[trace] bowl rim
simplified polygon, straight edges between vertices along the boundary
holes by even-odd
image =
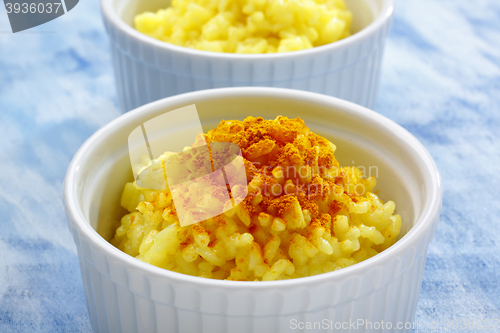
[[[393,121],[380,114],[359,105],[327,95],[291,89],[262,87],[232,87],[191,92],[162,99],[145,105],[123,114],[98,130],[84,142],[74,156],[68,167],[64,182],[63,198],[70,228],[76,227],[92,244],[106,254],[107,259],[113,259],[131,268],[141,270],[148,275],[163,278],[180,283],[188,283],[204,287],[219,287],[229,289],[241,289],[245,288],[255,290],[285,288],[323,282],[328,280],[339,279],[378,267],[393,258],[393,254],[404,253],[415,242],[421,239],[439,216],[441,208],[443,191],[440,174],[432,157],[422,144],[408,131]],[[429,195],[424,202],[424,208],[414,226],[399,240],[389,248],[373,257],[340,270],[307,277],[273,281],[236,281],[218,280],[192,276],[157,267],[139,260],[123,252],[101,237],[85,217],[79,204],[77,182],[79,175],[80,165],[90,158],[92,150],[125,126],[135,123],[140,123],[145,113],[152,113],[169,108],[169,105],[186,105],[193,104],[193,100],[205,99],[210,100],[235,97],[264,97],[289,99],[332,107],[343,113],[352,113],[361,119],[369,121],[390,131],[413,149],[413,154],[419,158],[425,168],[419,167],[423,174],[431,177]]]
[[[273,60],[306,56],[313,53],[321,53],[334,52],[339,49],[350,46],[370,37],[370,35],[381,29],[384,25],[392,16],[394,9],[394,0],[383,0],[382,8],[380,12],[369,25],[352,35],[338,41],[309,49],[279,53],[257,54],[246,54],[228,53],[208,51],[193,49],[173,44],[156,39],[140,32],[123,21],[116,12],[113,5],[114,0],[101,0],[101,7],[104,18],[110,22],[117,28],[131,39],[137,40],[152,47],[175,53],[197,57],[204,57],[214,59],[221,59],[237,61],[240,60]]]

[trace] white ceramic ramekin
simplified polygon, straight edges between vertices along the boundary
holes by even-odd
[[[64,198],[69,227],[77,246],[89,314],[94,331],[99,332],[243,332],[296,332],[309,323],[321,323],[334,330],[341,325],[345,332],[373,332],[368,323],[379,325],[384,320],[386,329],[376,330],[382,332],[406,331],[395,326],[412,322],[416,309],[427,250],[440,214],[442,191],[439,173],[429,153],[411,134],[389,119],[355,104],[324,95],[301,91],[273,88],[226,88],[189,93],[171,97],[143,106],[121,116],[98,131],[84,143],[69,165],[64,185]],[[292,117],[300,116],[312,130],[332,140],[337,146],[336,155],[342,165],[354,165],[377,171],[379,194],[383,200],[393,199],[403,220],[402,238],[387,250],[365,261],[338,271],[305,278],[266,282],[241,282],[214,280],[189,276],[158,268],[135,259],[115,248],[96,232],[110,238],[114,231],[109,223],[125,213],[119,209],[120,196],[125,182],[131,175],[127,144],[128,136],[133,129],[148,120],[167,111],[191,104],[196,105],[205,131],[219,123],[221,119],[242,119],[250,115],[271,118],[281,115]],[[362,319],[366,324],[353,328],[353,322],[360,324]]]
[[[170,0],[101,0],[104,22],[110,38],[120,106],[124,112],[156,100],[182,93],[213,88],[244,86],[262,86],[290,88],[315,92],[341,98],[373,109],[375,105],[385,39],[391,26],[394,0],[344,0],[353,13],[353,31],[358,31],[346,39],[327,45],[307,50],[276,54],[245,55],[200,51],[174,45],[160,41],[138,32],[132,26],[134,15],[147,10],[155,10],[168,7]]]

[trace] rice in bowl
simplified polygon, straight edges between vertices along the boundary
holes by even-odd
[[[124,216],[111,244],[140,260],[165,269],[199,277],[245,281],[264,281],[296,278],[320,274],[344,268],[372,257],[394,244],[401,229],[401,217],[394,213],[395,204],[391,201],[384,203],[372,192],[377,182],[374,177],[363,178],[362,171],[354,167],[340,167],[335,157],[336,146],[324,138],[311,132],[300,118],[294,119],[279,117],[274,120],[250,117],[242,121],[222,121],[217,127],[204,135],[205,142],[231,142],[241,147],[248,185],[248,193],[240,204],[218,216],[181,228],[170,190],[148,190],[139,187],[136,182],[126,184],[120,202],[130,213]],[[191,188],[188,194],[195,200],[212,196]],[[200,209],[210,209],[200,199]]]
[[[347,8],[343,0],[303,0],[277,1],[255,0],[246,1],[236,0],[216,0],[212,1],[200,0],[191,1],[183,0],[174,0],[169,8],[161,9],[154,13],[150,12],[141,13],[134,18],[134,25],[137,30],[154,38],[177,45],[207,51],[235,53],[269,53],[293,51],[306,49],[331,43],[349,36],[352,19],[352,14]]]

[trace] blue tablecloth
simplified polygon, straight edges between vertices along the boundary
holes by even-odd
[[[415,322],[425,323],[424,331],[432,331],[428,325],[437,322],[443,329],[445,320],[500,319],[500,220],[500,145],[500,2],[496,0],[399,0],[397,4],[394,24],[387,43],[377,111],[404,126],[426,146],[437,163],[443,177],[444,195],[442,216],[429,250]],[[101,19],[98,0],[83,0],[69,13],[49,23],[22,33],[11,34],[4,7],[0,6],[0,312],[0,332],[35,331],[52,332],[91,331],[84,296],[75,245],[67,228],[62,203],[62,184],[67,166],[77,149],[93,132],[119,115],[107,38]]]

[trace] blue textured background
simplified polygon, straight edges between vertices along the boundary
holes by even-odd
[[[395,22],[387,44],[377,111],[394,120],[414,134],[427,148],[436,161],[441,172],[445,189],[442,216],[429,250],[418,308],[415,320],[427,324],[439,320],[442,326],[445,319],[500,319],[500,232],[498,228],[500,212],[500,146],[500,0],[399,0],[397,4]],[[62,17],[37,28],[13,35],[10,31],[4,6],[0,5],[0,302],[0,332],[33,331],[53,332],[90,331],[75,246],[66,225],[62,202],[62,184],[67,165],[78,148],[93,132],[119,115],[107,39],[101,20],[98,1],[86,0]]]

